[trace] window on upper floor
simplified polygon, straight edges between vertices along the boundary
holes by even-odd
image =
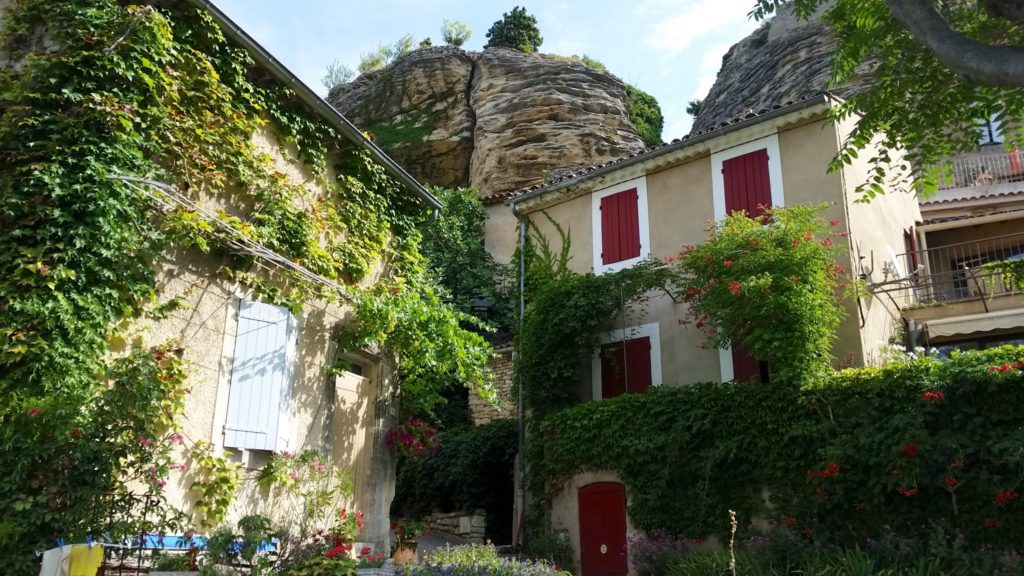
[[[644,258],[650,251],[647,196],[645,177],[636,179],[594,192],[592,196],[593,220],[594,270],[596,274],[627,268]]]
[[[997,117],[994,115],[988,119],[978,121],[979,141],[979,145],[998,144],[1003,142],[1003,138],[1001,129],[1001,125]]]
[[[661,362],[659,328],[657,323],[652,323],[607,333],[601,337],[602,343],[592,362],[593,380],[593,395],[595,399],[606,399],[628,393],[643,393],[653,386],[661,385]]]
[[[239,306],[226,419],[224,430],[224,447],[248,450],[282,451],[288,448],[289,413],[296,351],[296,330],[295,319],[287,309],[263,303],[242,300]]]
[[[761,215],[766,207],[784,205],[778,136],[774,134],[737,146],[712,153],[712,176],[714,219],[720,220],[730,213],[743,210],[752,218]]]

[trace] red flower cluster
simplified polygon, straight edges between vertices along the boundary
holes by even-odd
[[[929,401],[940,401],[945,399],[943,392],[939,391],[926,391],[922,393],[922,399]]]
[[[1003,507],[1009,502],[1018,497],[1018,495],[1015,490],[1011,489],[1006,490],[997,490],[995,498],[995,502],[998,507]]]
[[[993,372],[1006,372],[1019,369],[1020,368],[1024,368],[1024,362],[1020,363],[1009,363],[1001,365],[988,367],[988,371]]]
[[[728,285],[728,288],[731,294],[735,296],[740,294],[742,290],[742,286],[740,282],[735,280],[731,280]]]
[[[796,518],[788,516],[783,516],[783,522],[788,526],[794,526],[798,523],[797,522]]]
[[[340,543],[333,548],[327,551],[325,555],[328,558],[335,558],[336,556],[343,555],[347,554],[352,548],[351,544]]]
[[[832,248],[833,246],[833,242],[830,238],[826,238],[821,241],[822,246],[823,246],[827,248]]]
[[[909,441],[903,446],[903,451],[904,455],[908,456],[913,457],[918,455],[919,449],[917,443],[913,441]]]
[[[434,428],[424,421],[418,418],[412,417],[404,423],[389,430],[385,438],[388,447],[400,451],[409,456],[420,458],[425,458],[433,454],[439,447],[439,440]]]
[[[918,487],[914,486],[915,487],[901,487],[897,488],[897,492],[902,495],[906,497],[910,497],[915,496],[918,492]]]
[[[808,469],[807,474],[808,478],[828,478],[836,476],[839,473],[840,469],[839,465],[835,463],[829,463],[826,467],[820,470]]]
[[[723,262],[723,266],[727,267],[731,267],[733,265],[733,261],[728,259]]]
[[[959,480],[955,476],[951,475],[946,477],[945,482],[946,486],[952,488],[958,486]]]
[[[1003,526],[1003,521],[999,520],[991,519],[987,518],[982,521],[986,527],[998,528]]]

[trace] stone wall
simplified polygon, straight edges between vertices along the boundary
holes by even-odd
[[[470,391],[469,402],[471,416],[474,425],[486,424],[496,420],[516,418],[516,403],[512,394],[512,373],[513,367],[511,349],[501,349],[495,358],[490,361],[489,367],[494,377],[493,381],[497,395],[497,405],[494,405],[479,397],[475,391]]]
[[[486,517],[485,511],[480,509],[470,512],[436,513],[429,515],[425,520],[427,525],[430,530],[460,537],[472,543],[481,544],[485,543]]]

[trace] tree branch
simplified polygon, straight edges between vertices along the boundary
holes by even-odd
[[[980,43],[951,28],[936,10],[931,0],[886,0],[894,17],[924,46],[952,71],[974,84],[990,86],[1024,86],[1024,47],[1014,46],[996,46]]]

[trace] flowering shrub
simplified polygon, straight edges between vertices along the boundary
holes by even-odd
[[[932,525],[942,527],[950,534],[961,533],[970,545],[1006,549],[1024,540],[1024,499],[1019,496],[1024,464],[1024,371],[989,370],[1024,359],[1024,347],[1004,347],[953,354],[947,359],[923,357],[882,367],[844,370],[803,388],[719,383],[657,387],[642,395],[626,395],[557,412],[545,419],[534,437],[544,439],[533,446],[531,488],[540,499],[554,497],[579,470],[617,470],[630,496],[629,517],[638,529],[725,537],[727,510],[739,512],[741,538],[748,537],[752,517],[773,518],[796,535],[815,542],[860,545],[891,530],[911,538],[923,538]]]
[[[402,564],[396,566],[396,576],[570,576],[567,572],[562,571],[558,567],[542,561],[534,561],[500,557],[493,546],[467,545],[439,549],[431,553],[425,562],[418,564]]]
[[[660,529],[654,529],[629,540],[629,548],[630,560],[639,576],[661,576],[667,573],[670,566],[677,562],[686,552],[686,538]]]
[[[757,358],[768,362],[774,376],[784,381],[797,381],[826,372],[830,368],[832,347],[844,311],[837,298],[840,276],[844,271],[835,261],[837,244],[831,238],[838,233],[820,215],[821,207],[796,206],[768,209],[763,216],[752,219],[736,212],[709,228],[710,236],[704,244],[684,247],[677,257],[666,259],[680,272],[680,293],[689,306],[687,322],[708,333],[708,346],[720,348],[740,346],[747,348]]]
[[[391,429],[386,435],[386,442],[388,447],[396,450],[400,453],[410,457],[425,458],[434,453],[439,447],[437,432],[428,422],[416,417],[411,417],[405,422]]]
[[[391,529],[395,537],[396,543],[398,548],[408,547],[414,545],[418,537],[428,532],[425,522],[400,519],[391,523]]]

